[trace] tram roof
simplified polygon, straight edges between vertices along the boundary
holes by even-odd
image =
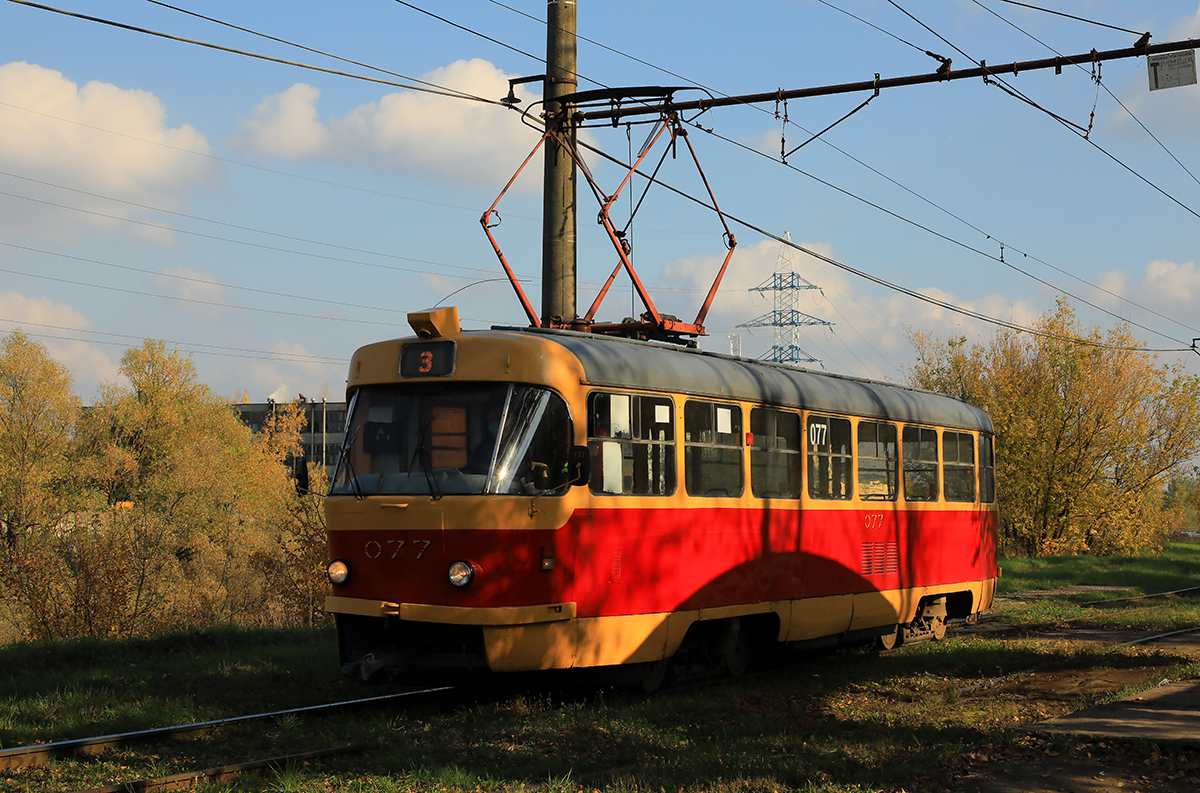
[[[495,327],[491,330],[538,334],[565,347],[582,363],[589,384],[625,388],[640,388],[748,401],[889,420],[914,422],[993,432],[992,422],[986,413],[955,398],[913,388],[847,376],[809,371],[781,364],[751,360],[682,347],[561,330]]]

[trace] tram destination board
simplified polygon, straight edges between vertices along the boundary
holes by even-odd
[[[400,359],[399,373],[401,377],[423,377],[452,375],[455,369],[456,345],[454,341],[446,340],[425,342],[421,341],[407,343],[402,348]]]

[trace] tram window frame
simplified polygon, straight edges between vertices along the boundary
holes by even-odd
[[[646,496],[658,497],[674,495],[677,485],[677,473],[675,443],[675,409],[672,397],[664,396],[602,391],[593,391],[587,397],[587,425],[590,473],[589,490],[597,495]]]
[[[978,457],[978,468],[980,499],[981,503],[995,503],[995,466],[993,436],[980,433],[978,441],[979,452]]]
[[[806,424],[806,452],[808,468],[808,493],[811,498],[826,500],[849,500],[853,498],[854,488],[854,456],[852,426],[849,419],[822,415],[809,415]]]
[[[975,442],[974,437],[968,432],[946,430],[942,433],[943,475],[943,487],[944,497],[947,502],[973,503],[976,499],[976,475]],[[964,455],[969,456],[969,460],[964,460]]]
[[[744,491],[745,476],[742,446],[742,418],[740,405],[702,400],[688,399],[684,406],[684,468],[685,488],[690,497],[739,498]]]
[[[899,492],[899,434],[896,424],[889,422],[867,421],[859,421],[857,428],[857,473],[860,499],[876,501],[897,501]],[[867,429],[871,429],[873,437],[863,438]]]
[[[901,440],[901,454],[904,497],[906,501],[925,502],[935,502],[939,500],[940,489],[939,484],[938,433],[934,428],[917,425],[904,425]]]
[[[761,407],[752,407],[750,411],[750,474],[752,495],[758,498],[799,499],[802,492],[803,453],[800,447],[800,436],[801,417],[797,412]]]

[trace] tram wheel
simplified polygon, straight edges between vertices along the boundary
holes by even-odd
[[[885,650],[889,650],[893,649],[901,644],[901,635],[900,628],[898,625],[893,627],[891,632],[883,634],[877,638],[877,642],[880,649]]]
[[[641,688],[647,693],[653,693],[662,687],[666,679],[667,672],[669,667],[669,661],[666,657],[657,661],[642,663],[642,675]]]
[[[732,651],[723,656],[723,665],[731,677],[738,677],[745,673],[749,665],[750,659],[750,646],[745,634],[740,632]]]
[[[932,638],[936,641],[941,641],[945,637],[947,629],[944,617],[940,616],[930,617],[930,628],[933,634]]]

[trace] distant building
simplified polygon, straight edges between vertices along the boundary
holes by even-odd
[[[337,462],[346,420],[347,406],[346,402],[306,401],[299,403],[305,415],[305,423],[300,436],[304,454],[308,462],[323,464],[331,476]],[[270,400],[265,403],[245,403],[235,404],[242,421],[255,433],[260,432],[268,416],[280,404]]]

